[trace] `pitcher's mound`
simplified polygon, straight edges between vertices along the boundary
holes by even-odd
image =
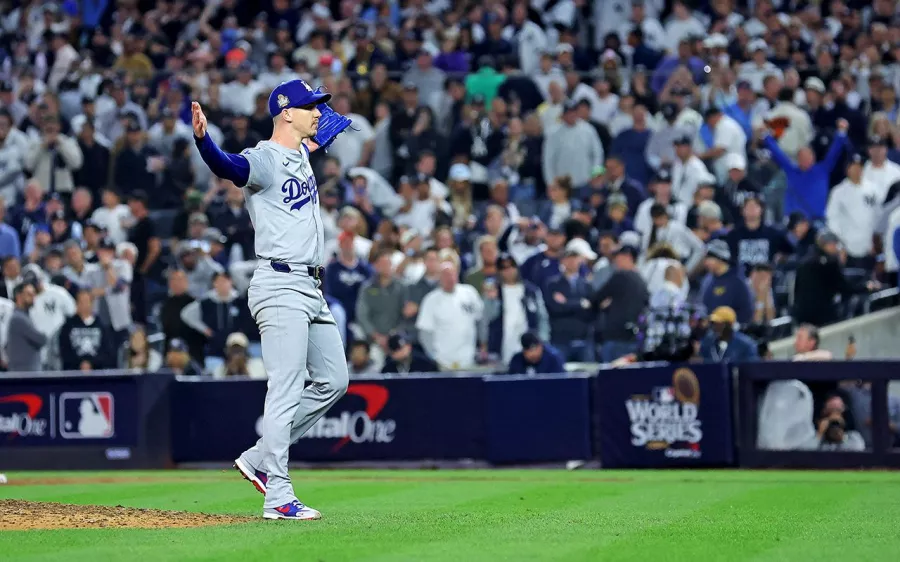
[[[244,517],[149,509],[130,508],[119,506],[75,505],[17,500],[0,500],[0,531],[52,529],[103,528],[140,528],[145,529],[184,528],[243,523],[253,520]]]

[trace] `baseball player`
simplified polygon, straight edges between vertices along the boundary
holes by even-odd
[[[247,293],[250,310],[260,328],[263,362],[269,378],[260,440],[235,460],[235,468],[265,496],[263,515],[265,519],[319,520],[321,513],[301,503],[295,496],[288,470],[288,450],[345,392],[349,381],[341,336],[320,289],[325,256],[323,223],[319,209],[317,184],[308,158],[311,151],[328,146],[338,134],[348,127],[351,121],[326,105],[332,95],[313,89],[303,80],[292,80],[273,89],[268,102],[275,127],[271,138],[237,154],[225,154],[207,134],[207,120],[198,102],[192,102],[192,122],[196,145],[211,171],[243,188],[246,203],[255,231],[255,252],[259,261]],[[304,388],[308,376],[310,384]]]

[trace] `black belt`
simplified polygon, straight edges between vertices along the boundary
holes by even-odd
[[[322,280],[324,273],[324,266],[305,266],[309,276],[317,280]],[[288,263],[272,260],[271,259],[270,263],[273,270],[282,273],[289,273],[293,271],[291,267]]]

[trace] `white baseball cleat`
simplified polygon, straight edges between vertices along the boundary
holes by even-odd
[[[321,513],[318,511],[305,505],[297,500],[291,502],[275,508],[264,508],[263,513],[263,518],[267,519],[306,520],[314,520],[321,519]]]

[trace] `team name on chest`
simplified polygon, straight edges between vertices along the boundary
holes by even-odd
[[[311,202],[314,204],[318,204],[318,189],[316,180],[309,166],[306,162],[301,162],[299,165],[285,161],[283,164],[287,173],[292,175],[282,184],[281,189],[283,196],[283,203],[290,206],[290,211],[298,211]]]

